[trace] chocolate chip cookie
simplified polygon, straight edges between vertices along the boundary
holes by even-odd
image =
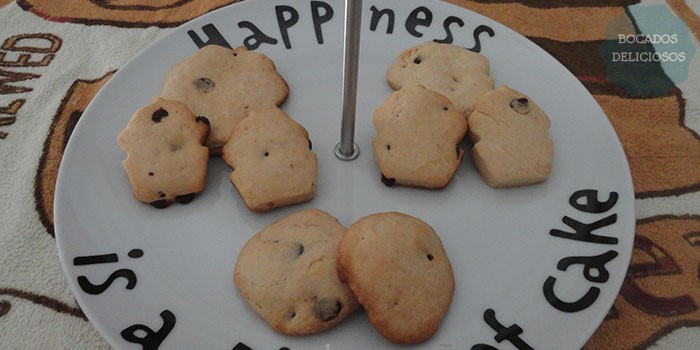
[[[167,74],[160,96],[167,99],[182,101],[197,115],[207,117],[211,123],[211,132],[206,143],[213,153],[218,155],[222,146],[228,141],[235,126],[246,117],[252,108],[271,105],[278,106],[286,100],[289,90],[287,83],[278,72],[273,61],[266,55],[248,50],[242,46],[233,50],[215,45],[207,45],[186,59],[172,67]]]
[[[426,222],[409,215],[396,212],[389,212],[369,215],[360,219],[353,223],[339,244],[338,263],[338,275],[341,281],[348,283],[367,313],[372,324],[384,337],[393,342],[401,344],[417,344],[430,338],[437,330],[451,303],[455,287],[455,283],[451,265],[438,235]]]
[[[210,127],[207,117],[195,116],[182,102],[157,99],[154,102],[136,111],[126,127],[118,136],[117,143],[127,156],[123,163],[135,197],[142,202],[149,203],[157,208],[164,208],[174,202],[189,203],[197,193],[202,192],[205,185],[206,169],[209,156],[209,149],[203,145],[209,133]]]
[[[272,328],[281,333],[291,335],[301,335],[319,332],[335,326],[358,308],[357,300],[351,290],[344,284],[339,281],[336,271],[336,261],[338,244],[346,230],[333,216],[320,210],[310,209],[290,215],[272,224],[252,237],[242,249],[235,264],[234,281],[241,294],[248,302],[251,308],[265,320]]]

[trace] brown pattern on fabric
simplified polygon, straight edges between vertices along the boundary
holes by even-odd
[[[1,318],[9,312],[11,308],[11,303],[3,300],[4,301],[0,301],[0,318]]]
[[[162,28],[175,27],[215,9],[235,2],[238,0],[215,0],[205,1],[183,0],[158,0],[154,1],[144,0],[86,0],[66,1],[44,0],[17,0],[17,4],[23,9],[50,21],[76,23],[88,25],[108,25],[118,27],[133,28],[158,27]]]
[[[676,87],[671,96],[649,99],[637,99],[600,95],[595,96],[600,105],[604,109],[622,142],[629,164],[637,198],[645,198],[661,196],[673,196],[700,190],[700,137],[692,130],[685,126],[685,101]]]
[[[639,344],[632,349],[634,350],[642,350],[647,349],[652,346],[658,341],[665,336],[679,329],[689,327],[700,327],[700,320],[690,320],[686,321],[682,321],[671,324],[660,329],[651,336],[645,341]]]
[[[599,51],[606,40],[567,42],[561,42],[545,38],[538,38],[530,37],[529,39],[544,49],[570,70],[584,85],[593,94],[602,94],[629,97],[628,93],[620,86],[609,81],[606,63]],[[659,63],[645,65],[645,78],[648,83],[660,86],[673,86],[673,83],[664,72]],[[677,88],[667,92],[669,96],[677,93]]]
[[[34,91],[29,81],[39,79],[42,75],[29,72],[27,70],[48,66],[53,60],[56,54],[62,45],[62,39],[50,33],[22,33],[5,38],[0,48],[0,95],[11,95],[24,94]],[[12,100],[7,105],[0,105],[0,127],[8,127],[16,122],[16,116],[26,102],[26,98],[22,96],[11,96]],[[3,130],[0,134],[0,140],[4,139],[9,135],[9,131]],[[14,53],[14,58],[8,57],[7,53]],[[17,71],[22,68],[21,72]]]
[[[700,288],[697,287],[700,282],[700,247],[690,238],[700,231],[700,216],[661,216],[638,221],[636,237],[630,267],[621,291],[614,306],[620,318],[606,320],[585,347],[586,350],[617,349],[646,349],[665,335],[684,326],[700,326]]]
[[[16,85],[16,83],[23,82],[34,79],[40,77],[40,75],[31,73],[17,72],[7,71],[0,69],[0,94],[5,95],[25,93],[30,92],[33,90],[31,87]]]
[[[613,305],[608,312],[605,317],[604,320],[608,320],[617,319],[619,318],[619,314],[617,310],[614,305]]]
[[[13,297],[29,301],[40,306],[48,308],[62,314],[66,314],[86,320],[87,318],[79,307],[73,307],[54,298],[49,297],[22,290],[10,288],[0,288],[0,296],[6,296]],[[6,300],[0,300],[0,318],[10,312],[12,304]]]
[[[132,10],[157,10],[173,8],[183,6],[188,3],[195,1],[193,0],[88,0],[92,3],[104,8],[109,9]]]
[[[62,45],[62,40],[58,38],[54,35],[49,33],[26,33],[14,35],[8,38],[3,42],[2,50],[30,53],[41,53],[47,55],[43,57],[41,62],[30,62],[31,55],[25,54],[18,55],[17,61],[4,61],[5,53],[1,55],[3,66],[14,67],[31,67],[46,66],[53,58],[55,53],[58,52]],[[29,44],[33,43],[36,45],[38,40],[42,40],[50,46],[33,46]]]
[[[607,24],[617,17],[624,15],[624,7],[558,7],[548,8],[534,7],[527,1],[520,3],[497,2],[493,3],[473,2],[461,0],[448,0],[446,1],[462,6],[487,17],[492,18],[523,35],[531,37],[541,37],[565,42],[569,41],[596,40],[606,37],[607,31]],[[568,24],[553,30],[553,23],[557,23],[562,18],[567,18]],[[560,0],[559,4],[569,4]],[[532,20],[531,17],[537,17],[537,20]]]
[[[673,297],[656,297],[646,292],[633,281],[646,277],[679,275],[684,272],[670,253],[651,239],[638,234],[635,239],[634,249],[642,257],[637,257],[640,262],[632,262],[626,275],[627,282],[623,284],[620,294],[631,304],[648,315],[667,317],[688,314],[698,310],[698,306],[690,295],[685,294]]]
[[[470,2],[488,4],[523,4],[531,7],[540,8],[547,8],[570,7],[574,8],[585,7],[583,8],[592,7],[619,7],[628,6],[639,2],[639,0],[568,0],[564,1],[558,0],[473,0]]]
[[[23,105],[27,101],[23,99],[16,99],[8,104],[8,105],[4,107],[0,107],[0,115],[10,115],[7,117],[0,117],[0,127],[4,126],[8,126],[14,124],[16,120],[15,116],[19,110]]]
[[[102,77],[95,80],[78,80],[72,84],[62,101],[49,130],[43,149],[34,183],[35,184],[34,193],[36,210],[42,223],[50,235],[54,236],[53,205],[57,174],[62,156],[70,136],[81,115],[92,99],[101,88],[116,71],[111,71]]]

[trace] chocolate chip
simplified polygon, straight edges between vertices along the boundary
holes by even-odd
[[[189,203],[194,199],[195,195],[195,193],[191,193],[184,195],[176,196],[175,199],[178,203],[185,204]]]
[[[314,304],[313,310],[316,316],[321,320],[325,322],[332,320],[337,317],[342,309],[342,304],[338,299],[332,298],[321,298]]]
[[[391,187],[395,185],[396,180],[393,178],[386,178],[382,173],[381,178],[381,182],[385,184],[386,186]]]
[[[301,256],[303,254],[304,250],[304,247],[300,242],[297,247],[297,252],[296,250],[297,256]]]
[[[158,192],[159,198],[165,198],[165,196],[166,196],[164,192],[160,191]]]
[[[427,254],[427,259],[430,261],[432,261],[434,258],[432,254]]]
[[[171,152],[176,152],[182,149],[183,144],[170,144],[169,147]]]
[[[415,58],[413,62],[415,64],[420,64],[422,61],[421,57],[419,56]]]
[[[211,79],[204,77],[197,79],[194,84],[195,84],[195,88],[205,93],[207,93],[214,89],[215,85],[215,84]]]
[[[516,112],[520,114],[526,114],[530,112],[529,102],[527,98],[518,98],[510,101],[510,107]]]
[[[169,204],[166,199],[162,199],[149,203],[154,207],[160,209],[162,209],[168,207]]]
[[[387,144],[386,147],[387,150],[391,150],[391,145]]]
[[[445,106],[443,107],[444,111],[448,111],[449,109],[449,107],[447,106]]]
[[[169,115],[169,113],[165,110],[162,108],[157,109],[152,115],[152,120],[157,123],[161,122],[161,119]]]
[[[154,176],[154,173],[153,172],[149,172],[148,175],[150,176]]]
[[[309,150],[312,150],[312,143],[310,139],[307,139],[309,147]]]
[[[197,122],[201,122],[209,126],[210,125],[210,121],[206,117],[202,116],[197,116],[196,119]]]
[[[270,156],[269,155],[269,152],[265,152],[264,155],[266,157]]]

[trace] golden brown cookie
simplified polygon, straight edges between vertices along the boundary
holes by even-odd
[[[388,185],[396,184],[406,186],[429,188],[443,188],[447,186],[462,160],[464,151],[457,147],[467,131],[467,121],[461,113],[457,111],[445,96],[420,86],[409,86],[395,92],[374,112],[374,124],[377,134],[372,143],[376,160],[382,174],[382,181]]]
[[[214,45],[204,47],[188,58],[172,67],[166,77],[163,89],[159,95],[163,98],[182,101],[190,108],[195,115],[207,117],[211,123],[211,132],[206,144],[212,150],[212,154],[219,154],[221,147],[228,141],[235,126],[246,116],[252,108],[272,105],[278,106],[286,100],[289,90],[287,83],[279,74],[272,60],[260,53],[250,51],[243,47],[239,47],[233,50]]]
[[[305,128],[293,120],[277,107],[272,106],[263,108],[254,108],[248,117],[239,123],[231,136],[231,140],[223,147],[223,159],[232,169],[230,180],[251,210],[259,212],[267,211],[277,207],[309,201],[314,197],[317,177],[317,155],[312,151],[308,133]]]
[[[428,224],[417,218],[397,212],[386,212],[367,216],[354,222],[344,236],[339,245],[338,262],[338,275],[340,280],[348,284],[366,311],[372,324],[384,337],[393,342],[401,344],[417,344],[430,338],[437,330],[451,303],[455,285],[452,269],[439,237]]]
[[[127,155],[123,163],[136,198],[142,202],[149,203],[158,208],[164,208],[173,202],[187,203],[193,199],[196,194],[202,192],[205,186],[206,168],[209,156],[209,149],[203,145],[209,132],[209,121],[203,117],[196,117],[182,102],[157,99],[154,102],[138,110],[132,117],[125,129],[119,134],[117,143]]]
[[[252,237],[242,249],[236,262],[234,273],[234,282],[253,310],[258,314],[274,329],[282,334],[299,335],[314,333],[328,329],[336,325],[358,308],[357,300],[351,290],[338,279],[336,272],[336,261],[338,244],[346,230],[336,219],[327,213],[316,209],[310,209],[290,215],[274,223]]]
[[[489,61],[485,56],[451,44],[442,44],[429,41],[404,51],[389,68],[387,72],[388,82],[395,91],[407,86],[422,85],[429,89],[445,95],[465,117],[471,113],[483,94],[494,89],[494,80],[489,74]]]
[[[486,183],[490,186],[498,188],[528,185],[545,181],[552,171],[553,143],[548,134],[550,120],[543,110],[527,96],[506,86],[501,86],[499,89],[485,94],[475,110],[467,119],[470,125],[469,136],[474,145],[472,152],[473,160]]]

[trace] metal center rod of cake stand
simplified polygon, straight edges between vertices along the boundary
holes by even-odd
[[[335,153],[337,157],[343,160],[351,160],[356,158],[359,154],[359,148],[354,141],[355,118],[356,108],[360,40],[362,0],[345,0],[344,47],[343,69],[342,86],[342,115],[341,138],[340,142],[335,146]]]

